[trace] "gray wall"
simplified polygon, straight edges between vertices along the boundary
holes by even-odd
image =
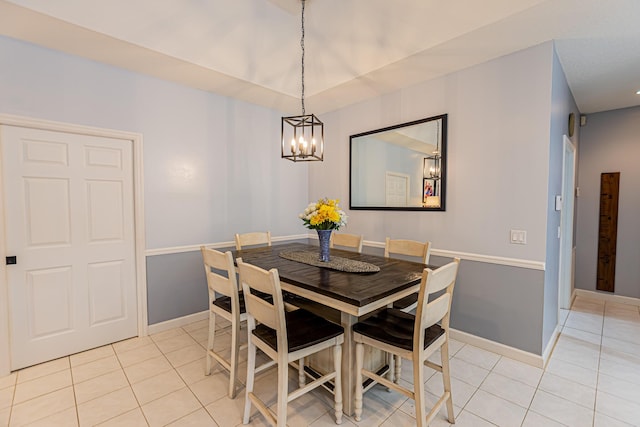
[[[546,43],[474,67],[323,115],[328,143],[323,167],[310,168],[310,199],[327,196],[348,200],[349,135],[448,112],[448,172],[446,212],[404,212],[350,211],[346,232],[363,234],[366,240],[383,242],[386,236],[432,241],[435,249],[470,253],[486,256],[518,259],[543,263],[547,261],[547,217],[549,206],[549,145],[551,129],[553,45]],[[452,323],[461,330],[541,355],[543,336],[544,274],[539,270],[463,261],[461,281],[454,300]],[[509,244],[509,232],[511,228],[527,230],[527,245]]]
[[[448,112],[448,172],[446,212],[389,212],[351,211],[346,231],[362,233],[368,240],[383,241],[387,235],[402,238],[427,235],[436,248],[545,262],[547,205],[541,200],[547,200],[551,96],[552,44],[546,43],[499,59],[323,115],[327,144],[324,164],[309,168],[310,199],[328,196],[349,200],[349,135]],[[527,230],[529,239],[526,245],[509,244],[509,231],[512,227]]]
[[[153,291],[148,293],[147,299],[148,305],[148,321],[150,325],[195,313],[206,311],[208,307],[208,292],[201,251],[192,251],[176,254],[160,255],[147,257],[147,281],[154,284]]]
[[[308,204],[308,166],[279,159],[280,112],[80,58],[0,36],[0,113],[141,133],[144,139],[144,186],[146,249],[154,249],[233,240],[234,233],[270,229],[274,236],[301,234],[306,232],[296,215]],[[148,313],[151,324],[206,309],[206,303],[199,300],[206,288],[193,274],[201,274],[202,266],[191,256],[177,254],[149,258],[147,264]]]
[[[80,58],[0,36],[0,113],[141,133],[144,139],[144,184],[146,235],[146,249],[152,249],[220,241],[232,241],[234,233],[270,229],[274,235],[300,234],[304,230],[296,214],[308,204],[308,166],[280,160],[280,112]]]
[[[466,260],[461,262],[459,273],[454,292],[451,316],[451,327],[484,338],[536,354],[542,354],[540,348],[542,315],[539,302],[543,300],[543,289],[541,285],[544,275],[543,271]],[[436,265],[443,265],[452,259],[432,256],[431,261]]]
[[[615,295],[640,298],[640,190],[640,169],[639,165],[640,151],[640,106],[588,115],[586,126],[581,129],[578,185],[580,189],[580,195],[577,199],[576,274],[576,288],[595,291],[596,287],[600,174],[606,172],[621,172],[616,260]]]
[[[544,310],[542,344],[544,349],[551,338],[558,322],[559,290],[559,268],[560,242],[557,231],[560,224],[561,212],[555,210],[555,195],[562,195],[562,178],[564,142],[563,134],[568,136],[568,115],[573,112],[576,118],[580,115],[570,90],[560,63],[554,50],[553,55],[553,70],[551,100],[552,104],[550,122],[548,181],[548,192],[545,202],[547,209],[546,252],[544,285]],[[579,130],[579,118],[576,124],[576,132],[571,139],[573,143],[577,145]]]
[[[348,206],[348,135],[444,113],[449,113],[447,212],[351,212],[346,232],[364,233],[366,239],[383,243],[385,236],[431,240],[438,249],[546,263],[548,203],[548,178],[553,46],[547,43],[368,101],[323,115],[327,143],[324,163],[305,165],[282,161],[279,157],[279,132],[280,112],[190,88],[6,38],[0,36],[0,112],[38,118],[142,133],[144,141],[145,212],[147,249],[230,241],[234,233],[269,228],[275,236],[294,235],[306,232],[296,215],[312,200],[322,197],[340,198]],[[454,326],[462,330],[538,354],[542,351],[544,280],[542,271],[468,261],[461,271],[461,280],[454,302]],[[198,257],[188,253],[148,258],[149,318],[160,321],[202,310]],[[509,245],[510,228],[528,230],[528,245]]]

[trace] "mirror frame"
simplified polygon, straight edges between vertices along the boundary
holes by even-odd
[[[399,211],[446,211],[446,191],[447,153],[447,114],[443,114],[422,119],[355,134],[350,136],[349,153],[349,210],[376,210]],[[436,207],[416,206],[354,206],[352,190],[353,152],[354,138],[362,137],[397,129],[429,122],[441,119],[441,146],[440,150],[441,154],[440,167],[440,206]]]

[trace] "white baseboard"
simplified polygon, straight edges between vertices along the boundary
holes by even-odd
[[[543,368],[545,364],[545,361],[542,356],[531,353],[493,341],[454,329],[450,329],[450,337],[457,340],[480,348],[539,368]]]
[[[561,325],[557,324],[555,329],[542,355],[542,364],[543,362],[542,368],[546,367],[547,363],[548,362],[557,341],[560,335],[561,331]]]
[[[640,299],[636,298],[617,295],[613,294],[587,290],[579,289],[575,289],[574,292],[575,296],[579,296],[583,297],[588,298],[629,305],[636,306],[640,306]]]
[[[150,335],[165,331],[171,329],[184,326],[191,323],[207,319],[209,315],[209,310],[204,311],[200,312],[181,317],[158,323],[148,326],[148,334]]]

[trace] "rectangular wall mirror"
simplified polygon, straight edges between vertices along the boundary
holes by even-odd
[[[447,148],[447,114],[437,116],[366,132],[350,136],[350,209],[359,210],[396,210],[445,211]]]

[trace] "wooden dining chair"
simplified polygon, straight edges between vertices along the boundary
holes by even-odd
[[[243,419],[244,425],[249,423],[251,405],[254,404],[271,425],[286,426],[287,412],[287,403],[323,384],[333,380],[334,405],[336,424],[340,424],[342,420],[342,387],[341,376],[342,344],[344,340],[344,328],[302,309],[289,312],[285,311],[279,277],[277,269],[266,270],[244,262],[238,257],[237,262],[238,270],[247,306],[248,352],[246,395]],[[254,392],[255,372],[263,369],[276,364],[278,372],[277,389],[277,403],[275,414]],[[333,346],[334,371],[305,384],[304,358],[310,355]],[[299,388],[290,393],[288,391],[289,364],[297,361]],[[271,360],[256,369],[256,352],[259,347]],[[272,296],[271,303],[254,295],[255,290]]]
[[[228,251],[224,253],[201,246],[201,251],[204,263],[209,295],[209,328],[206,355],[206,367],[205,374],[210,375],[212,367],[212,359],[214,359],[229,372],[229,383],[228,394],[231,399],[235,398],[236,392],[237,370],[239,351],[248,345],[239,346],[240,323],[247,318],[243,296],[239,291],[232,253]],[[213,350],[216,331],[216,319],[217,315],[231,323],[231,354],[228,360],[221,354]]]
[[[330,246],[332,249],[335,245],[345,247],[354,248],[358,253],[362,253],[363,240],[363,236],[359,235],[344,233],[332,233],[330,242]]]
[[[235,238],[236,250],[241,250],[243,246],[264,245],[271,246],[271,235],[270,230],[266,232],[254,232],[239,234],[235,233]]]
[[[415,401],[417,427],[428,426],[440,409],[442,405],[446,403],[448,419],[449,423],[454,423],[454,416],[450,377],[448,344],[451,303],[460,260],[456,258],[453,262],[434,270],[424,268],[421,282],[417,310],[415,315],[392,308],[388,308],[365,320],[353,325],[353,337],[356,344],[356,366],[355,421],[361,421],[363,402],[363,376],[370,378],[393,390],[400,392]],[[413,389],[408,389],[390,380],[364,368],[364,349],[365,345],[390,353],[396,357],[410,360],[413,364]],[[442,373],[444,392],[428,413],[425,408],[424,365]],[[441,365],[427,360],[437,349],[441,349]],[[429,302],[429,296],[444,290],[440,296]]]
[[[401,239],[391,239],[386,237],[384,257],[389,258],[392,254],[407,256],[415,258],[419,263],[428,264],[430,256],[431,244],[429,241],[423,242]],[[394,302],[393,307],[408,312],[413,310],[417,307],[418,295],[419,294],[415,293]]]

